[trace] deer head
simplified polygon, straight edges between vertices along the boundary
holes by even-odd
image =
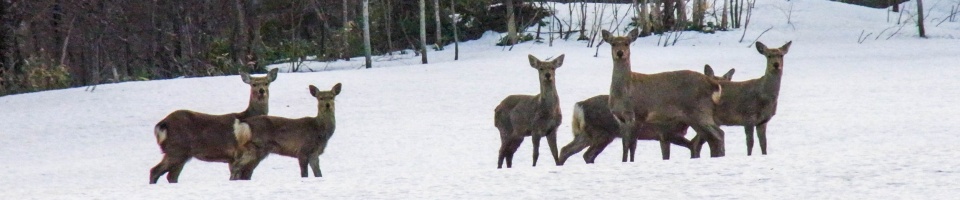
[[[771,49],[767,48],[764,44],[758,41],[756,43],[756,47],[759,53],[767,57],[767,68],[768,72],[776,73],[780,73],[783,68],[783,57],[788,51],[792,41],[788,42],[782,46],[778,48]]]
[[[240,75],[244,83],[245,83],[251,86],[250,94],[251,96],[251,100],[262,101],[266,101],[269,96],[269,87],[270,83],[276,80],[278,72],[278,68],[274,68],[269,72],[267,76],[261,77],[251,77],[248,73],[240,72]]]
[[[716,76],[711,66],[707,64],[707,65],[704,66],[704,74],[712,79],[716,80],[731,81],[733,75],[735,71],[735,69],[731,68],[728,72],[721,76]]]
[[[631,30],[627,36],[613,36],[610,32],[606,30],[602,30],[602,36],[604,41],[610,44],[611,48],[611,53],[615,61],[622,60],[628,60],[630,57],[630,50],[629,45],[634,41],[635,41],[639,34],[639,31],[636,29]]]
[[[316,87],[314,85],[310,85],[309,88],[311,95],[315,97],[318,101],[318,116],[326,114],[333,114],[335,110],[335,97],[341,92],[341,88],[342,84],[338,83],[333,86],[331,90],[327,91],[321,91]]]
[[[563,60],[565,55],[561,54],[561,55],[554,59],[550,61],[542,61],[532,55],[528,55],[529,61],[532,68],[539,70],[539,79],[543,84],[550,85],[554,85],[555,79],[556,73],[555,75],[555,70],[563,64]]]

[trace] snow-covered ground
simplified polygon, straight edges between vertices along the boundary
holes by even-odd
[[[316,103],[307,90],[309,83],[325,89],[340,81],[344,90],[337,99],[337,131],[321,161],[324,178],[299,178],[296,159],[273,155],[259,165],[252,181],[228,181],[227,164],[194,160],[187,164],[178,184],[147,185],[149,171],[162,157],[152,132],[154,124],[173,110],[186,109],[214,114],[243,111],[247,102],[247,86],[236,76],[177,79],[100,85],[94,93],[77,88],[0,97],[0,192],[0,199],[288,199],[299,198],[352,199],[585,199],[613,198],[748,199],[840,199],[863,198],[902,199],[951,199],[960,189],[960,138],[955,131],[960,124],[960,22],[948,22],[935,26],[958,2],[954,0],[928,1],[927,39],[918,38],[912,22],[899,31],[883,10],[817,0],[759,1],[744,42],[738,42],[743,29],[713,34],[684,33],[674,47],[657,47],[658,36],[641,38],[632,46],[634,71],[649,73],[686,69],[700,71],[707,62],[719,71],[736,68],[735,81],[761,77],[765,60],[750,44],[764,29],[772,28],[759,39],[772,48],[793,40],[787,56],[778,113],[769,125],[769,156],[747,156],[741,127],[726,127],[727,157],[688,160],[689,152],[675,147],[672,160],[661,161],[657,142],[640,141],[636,163],[619,163],[621,145],[614,141],[593,165],[585,165],[578,153],[563,166],[553,166],[545,144],[541,149],[540,166],[532,167],[530,139],[521,146],[512,169],[495,169],[500,136],[493,124],[493,108],[509,94],[537,94],[536,72],[528,66],[527,53],[543,59],[566,53],[565,65],[557,70],[557,82],[565,121],[560,128],[558,142],[563,145],[572,140],[569,121],[573,103],[608,91],[612,66],[609,47],[587,48],[583,41],[556,41],[554,45],[526,43],[515,46],[511,51],[492,45],[501,35],[492,33],[479,40],[462,43],[460,61],[453,61],[453,49],[429,53],[431,64],[423,65],[411,55],[377,58],[376,69],[281,74],[271,86],[270,115],[289,117],[315,116]],[[316,69],[360,69],[362,58],[349,62],[307,64]],[[568,6],[557,4],[563,20]],[[873,35],[859,44],[860,33]],[[792,8],[791,24],[787,24],[786,12]]]

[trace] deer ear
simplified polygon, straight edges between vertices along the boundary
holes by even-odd
[[[337,83],[337,84],[333,86],[331,90],[335,95],[339,95],[341,91],[342,84],[341,83]]]
[[[638,29],[634,29],[630,31],[628,35],[629,41],[633,42],[634,41],[638,38],[639,34],[639,30]]]
[[[309,90],[312,96],[317,97],[319,92],[320,92],[318,88],[317,87],[313,85],[309,85]]]
[[[603,41],[608,42],[606,43],[611,43],[610,40],[611,34],[610,32],[606,30],[602,30],[602,37]]]
[[[244,72],[240,71],[242,72],[239,72],[240,75],[243,82],[247,84],[250,84],[250,75],[248,73]]]
[[[735,71],[735,69],[731,68],[728,72],[723,75],[722,77],[724,80],[731,81],[732,79],[732,77]]]
[[[704,67],[704,74],[709,77],[711,77],[715,76],[715,74],[711,66],[707,64]]]
[[[760,54],[765,54],[765,52],[767,48],[764,44],[758,41],[757,41],[755,45],[756,48]]]
[[[558,68],[562,66],[564,60],[565,54],[562,54],[556,58],[552,61],[554,65],[554,68]]]
[[[782,53],[783,54],[787,54],[788,51],[790,46],[792,43],[792,41],[790,41],[788,42],[779,48]]]
[[[274,68],[274,69],[270,70],[267,76],[269,81],[270,82],[271,82],[275,81],[278,75],[279,68]]]
[[[532,55],[533,54],[528,54],[528,58],[530,63],[530,66],[534,68],[538,68],[539,59]]]

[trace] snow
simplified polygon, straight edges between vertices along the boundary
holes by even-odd
[[[214,114],[243,111],[247,103],[247,86],[236,76],[176,79],[99,85],[94,93],[75,88],[0,97],[0,165],[0,199],[286,199],[301,198],[366,199],[580,199],[584,198],[763,199],[840,199],[863,198],[904,199],[948,199],[960,190],[960,137],[954,133],[960,118],[960,56],[960,22],[946,22],[937,27],[928,22],[926,39],[918,38],[912,22],[886,40],[898,24],[886,21],[886,11],[824,1],[796,0],[788,1],[759,1],[744,42],[738,42],[743,29],[713,34],[683,33],[676,46],[657,46],[658,36],[641,38],[632,46],[634,71],[648,73],[686,69],[700,71],[707,62],[719,71],[736,68],[735,81],[761,77],[765,60],[750,44],[764,29],[773,27],[759,39],[772,48],[794,41],[786,59],[778,113],[768,126],[769,155],[747,156],[742,127],[725,127],[727,156],[722,158],[687,159],[688,151],[675,146],[670,161],[661,161],[657,142],[640,141],[635,163],[619,163],[621,145],[615,141],[599,156],[595,165],[585,165],[578,153],[563,166],[553,166],[549,153],[540,156],[540,166],[531,167],[532,146],[528,138],[516,153],[514,169],[495,169],[500,136],[493,124],[493,110],[502,98],[512,94],[537,94],[536,72],[528,67],[527,53],[545,59],[566,53],[564,65],[555,72],[564,120],[557,137],[561,146],[572,140],[569,121],[575,102],[608,92],[612,62],[607,44],[597,50],[577,41],[555,41],[554,45],[528,43],[510,49],[493,45],[502,34],[489,33],[479,40],[462,43],[460,61],[453,61],[452,44],[443,51],[429,51],[430,63],[422,66],[413,54],[377,57],[374,69],[359,69],[363,59],[330,63],[304,63],[320,73],[282,73],[271,86],[270,115],[294,118],[316,115],[315,101],[306,89],[311,83],[323,89],[343,82],[343,91],[337,99],[337,130],[321,160],[323,178],[299,178],[296,159],[272,155],[257,168],[252,181],[228,181],[227,164],[196,161],[188,162],[178,184],[147,184],[149,171],[162,158],[152,132],[154,124],[174,110],[186,109]],[[940,3],[928,2],[930,18],[945,17],[954,1],[944,0]],[[783,9],[794,8],[789,26]],[[858,44],[860,32],[874,35]]]

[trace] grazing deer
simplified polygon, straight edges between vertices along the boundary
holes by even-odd
[[[178,177],[185,163],[192,158],[210,162],[221,162],[232,163],[236,154],[240,153],[234,135],[233,126],[236,121],[254,116],[264,115],[268,113],[269,86],[277,77],[278,69],[273,69],[264,77],[251,77],[246,73],[240,73],[243,82],[251,86],[250,91],[250,100],[247,108],[244,112],[219,115],[213,115],[186,110],[176,110],[155,125],[154,132],[158,144],[164,154],[162,161],[151,169],[150,184],[155,184],[162,175],[169,172],[167,179],[169,183],[178,183]]]
[[[695,138],[694,143],[699,143],[698,139],[705,139],[711,143],[711,147],[718,147],[711,150],[711,157],[719,157],[724,155],[723,148],[723,132],[716,124],[713,115],[715,105],[719,100],[722,89],[717,82],[702,74],[692,71],[686,70],[649,74],[636,73],[631,71],[629,46],[638,36],[638,30],[634,29],[625,37],[612,36],[610,32],[606,30],[602,31],[603,40],[610,44],[614,64],[610,89],[609,108],[620,125],[623,138],[624,149],[623,162],[627,161],[627,154],[629,150],[629,161],[633,161],[636,145],[636,130],[643,124],[654,124],[661,136],[661,152],[664,159],[669,159],[669,147],[668,140],[664,139],[665,128],[679,124],[689,125],[700,135],[704,135],[709,138]],[[700,149],[691,148],[692,157],[697,159]]]
[[[342,84],[338,83],[328,91],[321,91],[313,85],[308,86],[310,93],[318,102],[318,113],[316,117],[307,117],[295,119],[271,116],[259,116],[247,118],[236,125],[234,129],[237,142],[247,150],[238,158],[238,162],[231,171],[231,178],[247,180],[251,178],[253,171],[259,163],[271,153],[298,158],[302,178],[308,176],[307,164],[309,164],[313,171],[315,177],[322,177],[319,165],[319,155],[323,154],[328,142],[336,129],[335,108],[335,98],[341,91]]]
[[[767,155],[766,126],[769,121],[776,113],[781,80],[783,69],[783,56],[787,53],[792,41],[778,48],[770,49],[760,42],[756,42],[756,50],[767,58],[765,75],[760,78],[737,82],[729,81],[721,81],[720,83],[724,89],[715,112],[715,117],[721,125],[744,126],[745,130],[748,156],[752,154],[754,128],[756,128],[762,154]],[[703,145],[702,142],[695,144],[698,148]]]
[[[609,99],[609,95],[598,95],[576,103],[574,109],[572,124],[572,131],[575,139],[561,149],[560,158],[560,165],[564,164],[569,157],[579,152],[585,148],[589,147],[583,156],[584,159],[587,164],[592,164],[599,153],[616,138],[621,137],[619,124],[612,115],[608,106]],[[688,125],[676,124],[672,126],[664,127],[665,135],[670,143],[687,148],[691,147],[690,141],[683,137],[687,134]],[[638,140],[659,140],[659,134],[653,124],[642,124],[640,128],[636,133]],[[713,75],[713,70],[707,65],[705,69],[705,74],[715,80],[731,80],[735,70],[731,69],[726,74],[721,77],[717,77]]]
[[[536,166],[539,155],[539,146],[541,137],[546,137],[555,162],[559,165],[556,137],[556,131],[562,120],[558,94],[555,85],[555,70],[563,64],[564,55],[559,56],[551,61],[541,61],[532,55],[528,55],[530,65],[539,71],[540,93],[534,96],[530,95],[511,95],[502,100],[495,110],[495,125],[499,130],[502,144],[499,151],[498,164],[498,169],[502,167],[505,160],[508,168],[512,167],[513,156],[526,136],[533,136],[533,166]]]

